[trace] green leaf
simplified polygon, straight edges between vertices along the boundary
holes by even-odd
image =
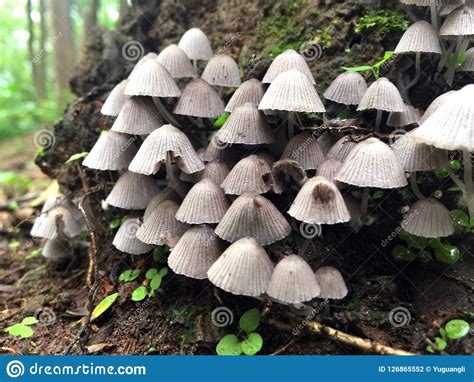
[[[436,345],[439,351],[443,350],[447,347],[447,343],[443,338],[437,337],[436,336],[435,341]]]
[[[260,351],[263,345],[263,338],[258,333],[254,332],[249,334],[241,344],[241,347],[244,354],[249,355],[254,355]]]
[[[115,229],[119,227],[120,226],[122,222],[121,219],[117,218],[118,219],[113,219],[109,224],[109,228],[111,229]]]
[[[232,334],[230,334],[223,337],[218,343],[216,347],[216,353],[222,356],[226,355],[228,356],[232,355],[236,356],[242,354],[242,349],[241,344],[237,336]]]
[[[158,270],[155,268],[150,268],[146,273],[145,277],[149,280],[151,280],[158,274]]]
[[[40,255],[43,249],[42,247],[38,247],[38,248],[33,249],[27,257],[26,255],[26,259],[29,259],[37,257]]]
[[[445,178],[449,176],[449,174],[446,168],[439,168],[434,171],[436,177],[441,178]]]
[[[27,338],[31,337],[34,333],[33,329],[29,326],[22,323],[18,323],[5,329],[5,331],[11,335],[16,337]]]
[[[260,323],[260,316],[261,318],[260,312],[258,309],[254,308],[244,313],[241,317],[239,321],[239,325],[241,329],[247,333],[250,333],[255,331],[259,325]]]
[[[455,319],[448,322],[445,326],[446,334],[448,338],[453,339],[459,339],[467,335],[470,331],[470,327],[469,323],[463,320],[459,319]]]
[[[114,303],[117,299],[119,295],[119,293],[115,293],[111,295],[110,295],[105,298],[96,306],[92,312],[91,317],[91,321],[93,321],[99,317],[109,309]]]
[[[151,290],[156,291],[160,286],[162,281],[162,277],[158,274],[151,279],[150,286]]]
[[[458,225],[465,227],[470,227],[471,225],[470,224],[469,217],[464,211],[457,209],[450,211],[450,216],[453,221]]]
[[[352,71],[356,72],[372,70],[372,66],[364,65],[365,66],[349,67],[343,67],[341,68],[347,71]]]
[[[452,192],[461,192],[461,190],[458,186],[454,186],[447,189],[449,190],[447,191]]]
[[[432,353],[434,353],[434,350],[432,346],[430,345],[429,344],[426,348],[427,352]]]
[[[141,301],[145,298],[147,297],[148,293],[147,288],[144,286],[140,286],[133,291],[131,299],[136,302]]]
[[[25,325],[30,326],[28,325],[33,325],[39,322],[38,321],[35,316],[29,316],[27,317],[26,317],[22,320],[22,324]]]
[[[224,112],[214,123],[214,127],[215,127],[219,128],[223,126],[223,125],[229,117],[230,113],[226,112]]]
[[[167,267],[165,267],[161,269],[160,270],[158,273],[158,275],[162,276],[160,277],[165,277],[168,273],[169,271]]]
[[[402,245],[396,245],[392,250],[392,256],[396,261],[400,261],[407,262],[414,260],[416,258],[416,254],[413,252],[408,248]]]
[[[85,157],[88,155],[88,152],[80,152],[82,153],[78,153],[71,155],[65,163],[66,164],[70,163],[74,161],[76,161]]]
[[[400,238],[401,239],[406,242],[409,248],[413,247],[419,249],[423,249],[428,245],[429,241],[428,239],[411,234],[404,230],[400,230],[398,234]]]
[[[433,260],[433,258],[430,252],[426,250],[422,250],[418,253],[417,257],[421,262],[426,263],[427,263]]]
[[[8,244],[8,248],[14,250],[18,249],[19,248],[21,244],[20,242],[15,240],[16,241],[13,241]]]
[[[348,108],[344,108],[337,114],[337,118],[341,120],[344,120],[349,118],[349,112]]]
[[[460,257],[460,252],[458,247],[447,244],[440,244],[442,245],[437,245],[435,249],[435,256],[436,260],[442,263],[448,264],[452,264],[458,261]]]
[[[457,160],[451,160],[449,163],[449,165],[451,169],[457,171],[455,170],[460,170],[462,166],[460,162]]]
[[[371,195],[370,199],[373,200],[377,200],[381,199],[384,195],[384,192],[380,190],[377,191],[376,191]]]
[[[119,282],[123,282],[124,283],[133,281],[139,276],[140,272],[140,270],[138,269],[133,269],[135,270],[129,269],[120,274],[119,278]]]

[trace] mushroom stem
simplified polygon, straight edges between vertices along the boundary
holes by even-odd
[[[180,181],[177,179],[172,167],[172,153],[168,150],[166,157],[166,170],[168,182],[169,187],[173,189],[183,198],[186,196],[186,192],[183,187]]]
[[[410,172],[410,184],[413,191],[415,195],[419,200],[423,200],[426,199],[424,195],[422,193],[418,186],[416,172],[412,172],[411,174]]]
[[[452,86],[456,69],[457,69],[457,64],[459,56],[465,51],[468,45],[469,41],[468,39],[463,39],[463,36],[458,36],[456,46],[451,64],[448,68],[448,69],[445,75],[446,81],[449,86]]]
[[[380,132],[380,127],[382,115],[383,111],[381,110],[377,110],[375,125],[375,130],[376,132]]]
[[[154,97],[153,99],[159,111],[160,116],[161,116],[169,123],[175,126],[176,127],[181,128],[181,126],[166,108],[159,97]]]
[[[464,173],[465,195],[466,203],[468,207],[470,218],[474,218],[474,194],[473,171],[473,166],[471,157],[471,153],[465,149],[463,151]]]
[[[367,215],[368,207],[368,202],[370,194],[370,189],[369,187],[365,187],[363,191],[361,202],[361,217],[363,218]]]
[[[291,111],[289,111],[288,116],[288,139],[290,140],[294,135],[294,124],[295,126],[294,113]]]
[[[435,0],[430,0],[430,7],[431,23],[436,32],[438,32],[439,28],[438,15],[437,13],[436,2]]]
[[[193,68],[195,73],[198,74],[198,70],[197,59],[194,59],[192,60],[193,64]]]
[[[460,189],[463,193],[464,195],[466,191],[464,183],[461,180],[453,171],[450,167],[449,164],[446,168],[447,171],[449,175],[453,181]]]
[[[306,254],[305,254],[309,246],[312,241],[311,239],[305,239],[303,243],[299,249],[298,251],[298,255],[305,259],[308,259],[308,255],[307,257]]]

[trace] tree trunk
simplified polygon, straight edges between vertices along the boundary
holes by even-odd
[[[82,48],[85,48],[90,41],[92,34],[93,30],[97,24],[97,16],[98,10],[100,6],[100,0],[92,0],[89,8],[86,13],[84,17],[83,30],[82,44]]]
[[[28,0],[26,6],[26,10],[28,30],[29,35],[28,42],[28,49],[29,59],[31,67],[32,81],[35,88],[37,103],[42,99],[42,95],[38,86],[38,58],[35,52],[35,41],[34,24],[31,16],[32,10],[32,1]]]
[[[128,5],[128,1],[126,0],[119,0],[119,15],[118,24],[122,20],[129,7]]]
[[[37,67],[37,77],[38,81],[37,85],[39,100],[41,101],[47,98],[46,77],[46,42],[47,36],[46,3],[45,5],[46,0],[39,0],[40,25],[39,46],[39,53]]]
[[[53,36],[52,35],[53,47],[53,56],[55,76],[54,79],[55,97],[57,102],[64,103],[66,94],[69,87],[69,80],[71,76],[71,72],[75,63],[74,50],[72,34],[72,23],[70,13],[70,2],[67,0],[51,0],[51,17]]]

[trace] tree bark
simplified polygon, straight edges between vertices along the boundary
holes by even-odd
[[[84,17],[83,29],[82,46],[83,50],[89,42],[93,32],[93,30],[97,25],[97,16],[98,10],[100,6],[100,0],[92,0],[88,9]]]
[[[39,46],[39,53],[37,67],[37,77],[38,81],[37,85],[38,95],[39,100],[41,101],[47,98],[46,75],[46,54],[47,56],[46,47],[47,32],[46,7],[46,0],[39,0],[40,25]]]
[[[128,1],[126,0],[119,0],[119,15],[118,24],[122,20],[125,14],[128,10],[129,6],[128,5]]]
[[[28,42],[28,51],[31,68],[32,81],[34,85],[36,94],[36,99],[38,103],[42,99],[42,95],[38,86],[39,83],[38,78],[38,58],[35,52],[35,42],[34,23],[31,16],[32,10],[32,1],[28,0],[26,6],[26,10],[28,30],[29,35]]]

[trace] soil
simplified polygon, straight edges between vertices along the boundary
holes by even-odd
[[[110,89],[129,73],[134,64],[121,56],[121,45],[128,40],[138,40],[145,51],[156,51],[177,39],[190,26],[198,26],[208,34],[215,47],[220,46],[239,60],[246,78],[261,76],[269,65],[268,54],[282,41],[276,41],[273,30],[281,18],[310,31],[327,26],[332,27],[332,41],[317,60],[310,62],[320,94],[336,75],[341,65],[355,66],[374,61],[374,57],[382,57],[384,49],[393,49],[396,36],[386,36],[382,43],[354,33],[354,22],[364,11],[358,6],[329,1],[320,3],[302,1],[298,12],[290,12],[292,1],[206,1],[137,0],[121,23],[118,32],[97,31],[70,85],[79,98],[68,106],[63,119],[54,128],[56,144],[35,160],[44,173],[57,180],[63,193],[76,199],[90,189],[89,208],[98,239],[97,246],[99,277],[94,304],[116,291],[121,295],[112,308],[92,323],[84,338],[72,350],[72,354],[215,354],[215,344],[224,334],[237,332],[238,317],[254,306],[265,312],[259,332],[264,339],[263,354],[362,354],[361,350],[341,344],[329,338],[308,334],[304,327],[305,315],[299,315],[283,306],[228,294],[213,287],[209,282],[193,280],[169,273],[165,278],[156,297],[136,303],[130,299],[133,290],[143,282],[143,275],[136,281],[123,284],[118,282],[118,274],[129,268],[147,269],[158,266],[150,255],[142,257],[128,257],[114,250],[110,243],[115,232],[107,227],[111,221],[122,216],[124,212],[111,208],[104,212],[100,206],[116,179],[116,174],[83,170],[77,164],[61,165],[73,154],[89,150],[102,130],[110,127],[113,121],[98,112]],[[458,233],[450,241],[461,248],[461,260],[450,266],[435,262],[396,262],[391,255],[391,248],[400,241],[396,238],[383,245],[399,228],[402,206],[413,204],[414,197],[407,188],[404,192],[385,192],[382,199],[370,204],[371,224],[356,232],[349,226],[341,225],[324,227],[323,236],[314,239],[306,255],[314,269],[323,265],[335,265],[343,274],[350,292],[344,300],[330,302],[330,312],[315,317],[318,321],[345,332],[414,353],[425,353],[428,342],[433,340],[441,326],[451,319],[460,318],[471,321],[474,310],[472,292],[474,281],[473,237]],[[25,316],[36,315],[40,322],[34,326],[34,336],[24,341],[0,331],[0,353],[61,354],[67,350],[85,319],[89,288],[86,284],[88,268],[89,237],[85,235],[75,241],[75,251],[71,258],[52,263],[39,256],[30,257],[32,250],[43,244],[27,236],[33,218],[19,220],[13,215],[15,230],[3,230],[0,245],[0,319],[2,328],[21,321]],[[446,190],[451,184],[436,178],[428,178],[423,183],[423,192],[443,191],[443,202],[451,209],[456,208],[459,200]],[[295,253],[301,244],[299,234],[295,234],[267,249],[275,261],[287,254]],[[220,328],[212,324],[211,311],[224,306],[230,309],[234,317],[232,326]],[[472,354],[474,350],[472,336],[449,344],[449,354]],[[269,317],[290,323],[297,331],[282,333],[266,322]],[[391,312],[401,307],[409,312],[408,321],[399,326],[391,320]],[[414,102],[425,107],[437,92],[430,92],[430,98],[423,92]],[[284,212],[291,200],[274,196],[271,200]],[[8,245],[14,240],[20,243],[16,249]],[[293,36],[311,41],[311,35]],[[343,50],[348,47],[353,48],[348,56]]]

